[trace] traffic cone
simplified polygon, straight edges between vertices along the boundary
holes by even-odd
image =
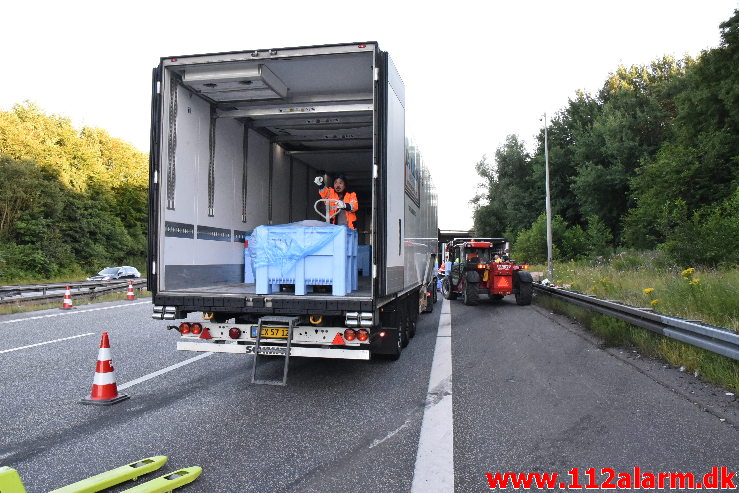
[[[126,299],[129,300],[135,300],[135,297],[132,282],[133,281],[129,280],[129,284]]]
[[[72,301],[70,287],[69,285],[66,285],[66,289],[63,300],[63,304],[61,308],[62,309],[73,309],[74,307]]]
[[[114,371],[111,361],[112,361],[109,341],[107,332],[103,332],[99,351],[95,374],[90,397],[81,400],[81,404],[102,405],[111,405],[129,398],[129,395],[119,394],[117,388]]]

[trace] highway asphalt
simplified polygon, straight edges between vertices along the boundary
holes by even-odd
[[[170,460],[161,473],[192,465],[203,466],[203,475],[183,492],[407,492],[411,489],[442,303],[430,314],[421,315],[416,336],[398,362],[292,359],[287,387],[250,385],[251,355],[214,354],[122,390],[130,399],[110,407],[82,406],[78,401],[90,393],[101,332],[108,331],[118,386],[198,355],[174,350],[178,335],[165,329],[167,322],[151,320],[151,304],[146,300],[86,305],[71,312],[57,310],[0,316],[0,401],[0,464],[18,469],[29,493],[44,492],[149,455],[168,455]],[[535,306],[521,307],[508,299],[471,308],[451,301],[453,394],[454,476],[455,492],[490,491],[485,472],[566,472],[574,467],[611,467],[622,470],[707,472],[711,466],[739,467],[739,405],[724,392],[656,361],[647,361],[626,350],[600,348],[597,340],[566,319]]]

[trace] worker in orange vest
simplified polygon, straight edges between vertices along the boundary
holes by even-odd
[[[335,199],[329,203],[330,213],[333,215],[337,210],[341,211],[330,219],[332,224],[345,225],[352,229],[356,229],[355,224],[357,218],[356,213],[358,209],[358,203],[356,193],[347,191],[348,187],[348,183],[344,175],[338,175],[334,180],[333,187],[326,187],[322,176],[315,177],[314,183],[319,187],[319,194],[324,199]]]

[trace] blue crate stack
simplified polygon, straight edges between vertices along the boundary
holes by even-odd
[[[356,231],[344,226],[326,225],[328,226],[260,226],[266,229],[264,237],[267,241],[267,246],[263,246],[256,251],[256,294],[271,294],[279,291],[280,284],[295,284],[295,295],[305,295],[309,286],[322,285],[331,285],[333,296],[344,296],[358,287],[357,266],[357,258],[358,236]],[[291,245],[309,245],[323,243],[330,235],[336,235],[328,243],[316,251],[300,257],[291,267],[285,268],[286,263],[270,250],[270,245],[276,245],[277,250],[289,250]],[[260,254],[266,257],[260,259]]]

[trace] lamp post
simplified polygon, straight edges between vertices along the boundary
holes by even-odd
[[[544,140],[545,162],[545,179],[546,201],[546,214],[547,236],[547,275],[549,280],[553,283],[552,248],[552,237],[551,214],[550,189],[549,180],[548,146],[547,122],[546,113],[543,114],[544,125]]]

